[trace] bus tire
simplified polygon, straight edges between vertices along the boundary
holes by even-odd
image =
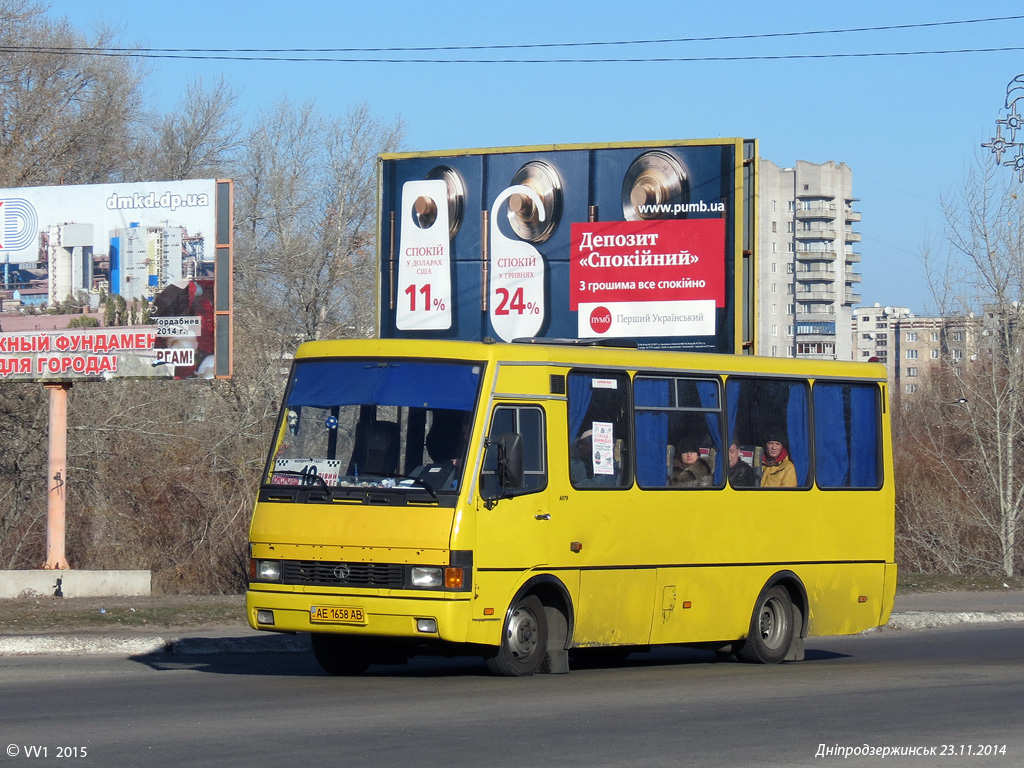
[[[736,655],[741,661],[752,663],[772,664],[782,662],[788,655],[795,631],[793,604],[789,594],[785,587],[777,585],[767,590],[759,597],[752,616],[747,638],[734,647]]]
[[[318,663],[325,672],[332,675],[357,675],[367,670],[373,660],[369,646],[362,640],[335,634],[321,633],[311,633],[311,642],[314,655]]]
[[[486,656],[485,661],[488,670],[495,675],[514,677],[531,675],[539,670],[547,651],[548,626],[543,604],[536,596],[528,595],[517,601],[509,611],[504,625],[501,645]]]

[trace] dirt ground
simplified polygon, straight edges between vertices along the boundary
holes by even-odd
[[[243,595],[220,596],[167,595],[139,597],[86,597],[72,598],[34,597],[0,601],[0,634],[29,634],[38,632],[119,631],[126,629],[158,631],[165,628],[186,627],[198,629],[226,629],[246,627]]]

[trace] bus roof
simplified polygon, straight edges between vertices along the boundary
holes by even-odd
[[[313,341],[303,343],[296,352],[296,359],[345,357],[394,358],[398,357],[505,362],[532,362],[562,367],[591,366],[610,367],[633,370],[665,369],[727,374],[744,373],[770,374],[813,378],[822,376],[886,381],[886,368],[880,363],[822,360],[639,349],[623,346],[609,346],[571,340],[532,339],[509,343],[488,341],[479,342],[420,339],[375,339]]]

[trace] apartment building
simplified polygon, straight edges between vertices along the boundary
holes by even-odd
[[[861,307],[855,310],[852,328],[853,359],[860,361],[875,359],[887,366],[889,387],[894,399],[912,398],[922,392],[922,386],[928,374],[937,369],[945,358],[956,364],[974,359],[977,351],[977,336],[983,329],[983,320],[972,313],[965,316],[941,316],[917,315],[905,307],[881,306],[876,304],[872,307]],[[990,309],[986,316],[995,314]]]
[[[769,356],[851,360],[855,357],[850,332],[853,306],[862,300],[856,290],[862,276],[855,270],[862,257],[853,249],[862,237],[852,229],[862,216],[854,208],[851,169],[842,163],[827,162],[820,165],[799,160],[794,167],[780,167],[762,158],[759,162],[758,307],[756,354]]]

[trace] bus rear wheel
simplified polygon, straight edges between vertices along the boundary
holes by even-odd
[[[774,586],[763,593],[758,600],[753,613],[747,638],[736,647],[736,656],[742,661],[754,663],[774,664],[783,661],[787,656],[794,637],[795,627],[793,605],[788,591],[782,586]]]
[[[530,595],[520,599],[508,613],[504,627],[501,645],[485,658],[486,666],[491,673],[504,676],[526,676],[531,675],[539,670],[547,652],[548,627],[543,605],[537,597]]]
[[[314,655],[322,670],[332,675],[357,675],[365,671],[372,664],[372,654],[369,645],[361,639],[339,635],[322,633],[313,633],[310,638]]]

